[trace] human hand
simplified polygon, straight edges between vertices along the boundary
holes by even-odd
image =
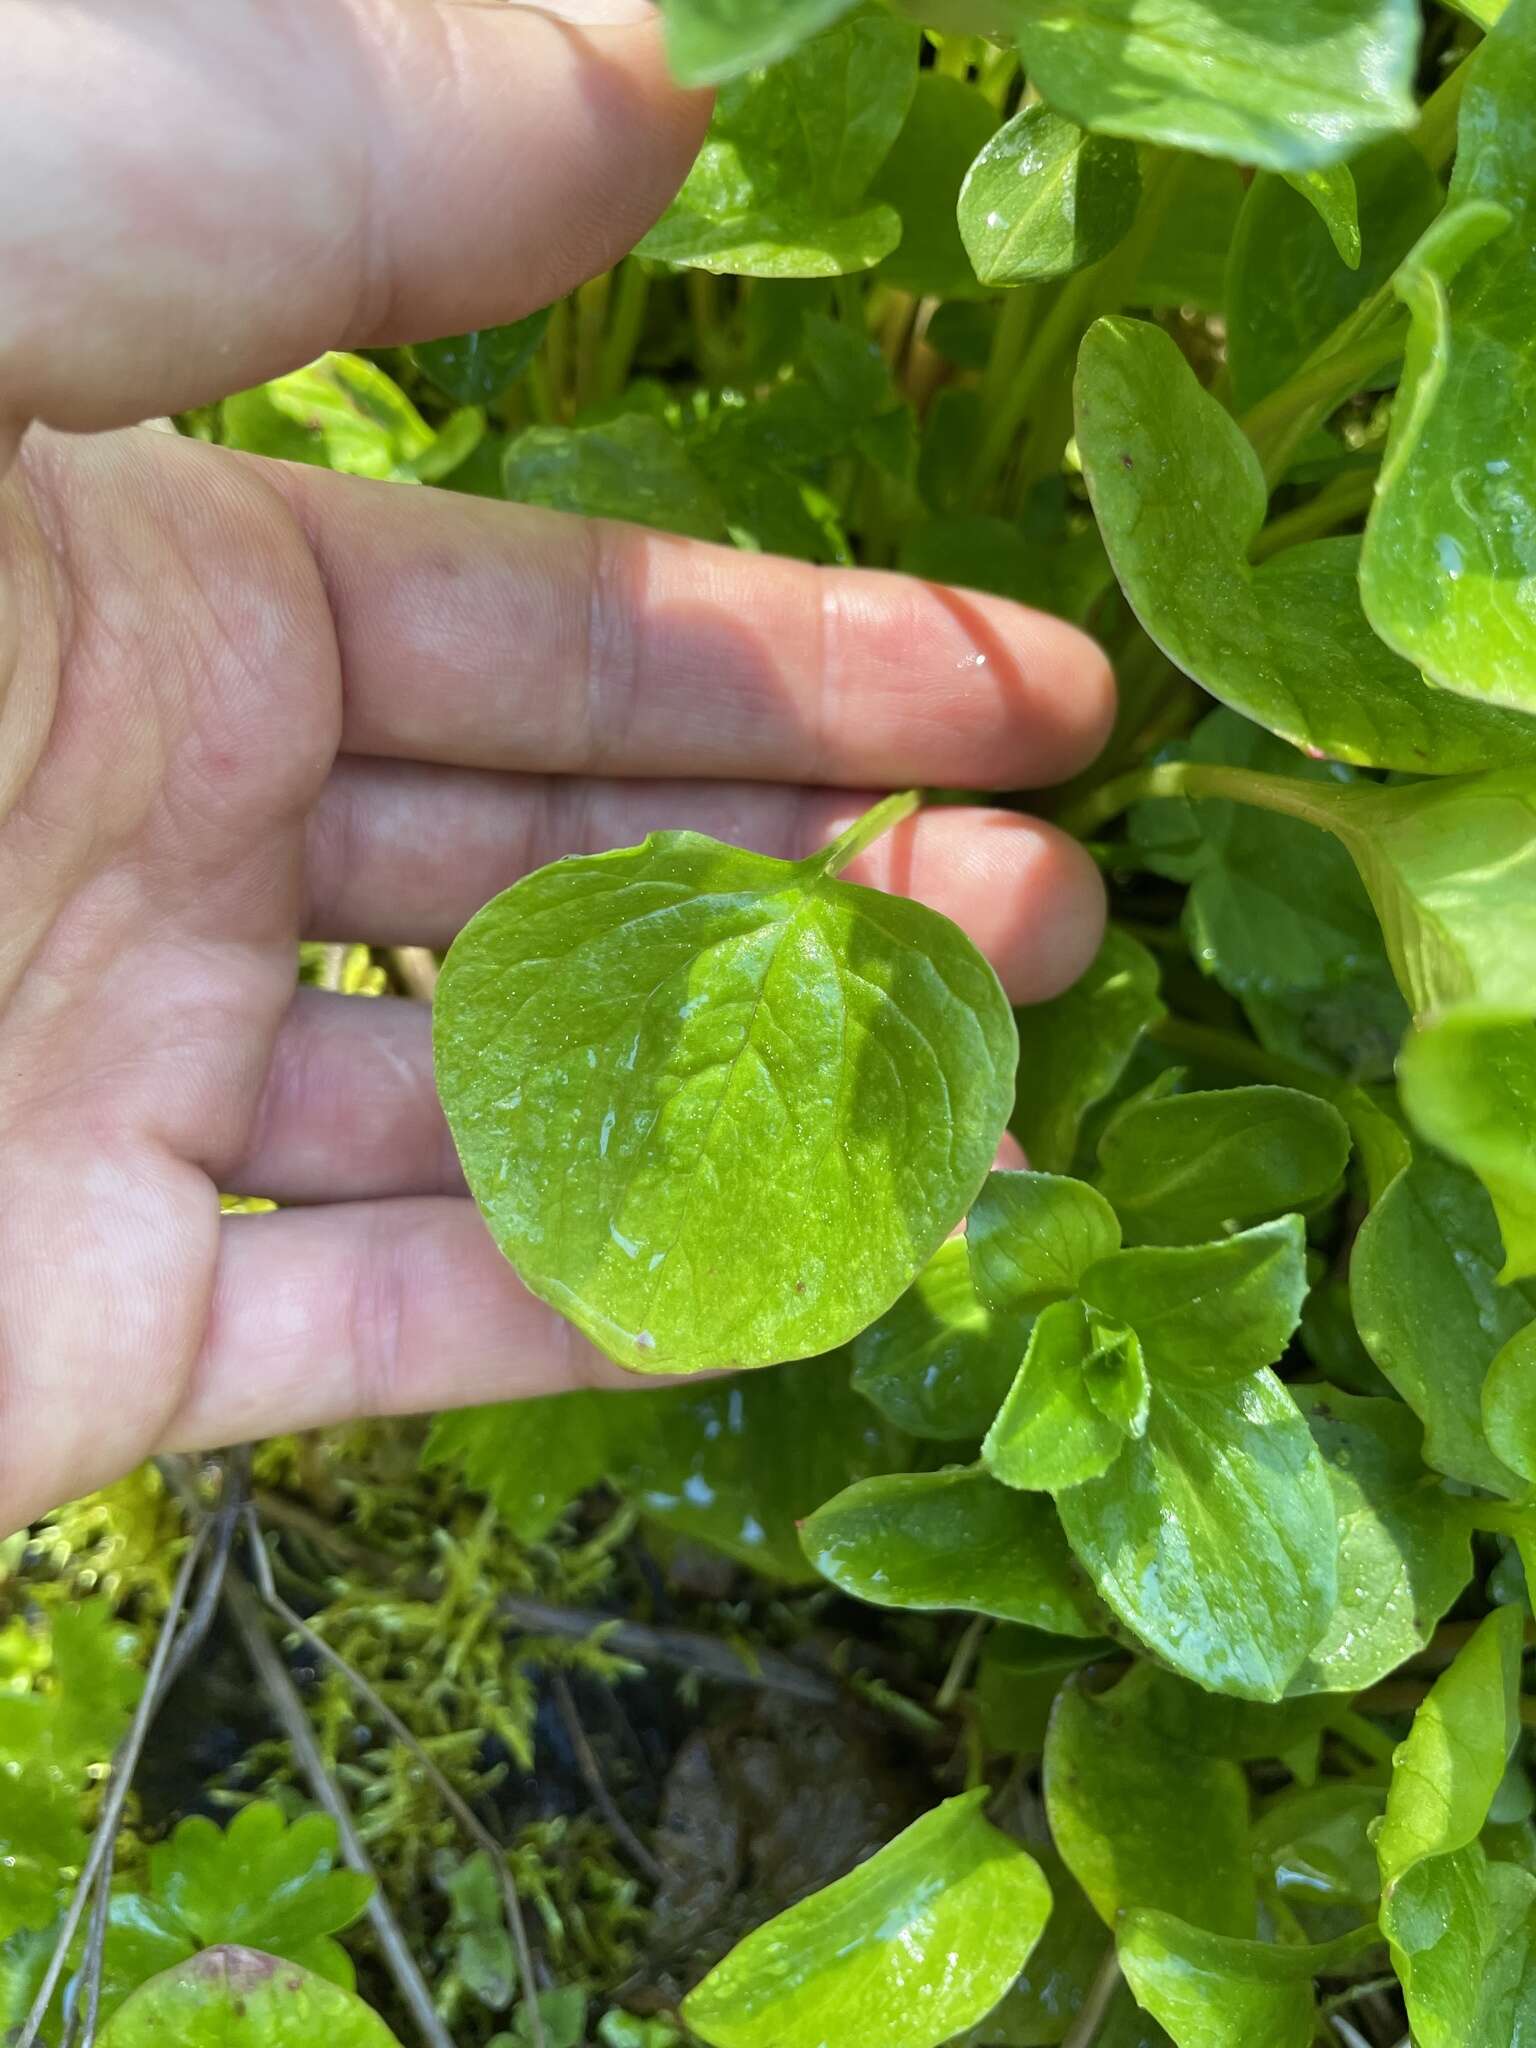
[[[439,946],[495,891],[543,861],[689,825],[778,854],[809,851],[867,804],[867,785],[1038,785],[1082,767],[1106,735],[1112,691],[1103,657],[1072,628],[998,600],[747,555],[632,529],[259,461],[124,423],[215,399],[336,347],[394,344],[516,318],[612,263],[666,204],[700,139],[707,108],[667,83],[654,20],[631,0],[569,0],[561,14],[479,0],[0,0],[0,136],[0,859],[0,1529],[112,1477],[153,1451],[607,1380],[613,1371],[517,1283],[467,1199],[433,1089],[426,1006],[294,990],[300,936]],[[1103,926],[1097,874],[1072,841],[1010,811],[939,807],[866,856],[856,878],[914,893],[965,925],[1019,1001],[1053,994],[1089,963]],[[274,1196],[279,1214],[220,1218],[219,1188]]]

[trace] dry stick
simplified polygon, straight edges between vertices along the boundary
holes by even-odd
[[[109,1787],[90,1848],[65,1915],[59,1938],[17,2043],[17,2048],[35,2048],[51,2000],[66,1966],[68,1953],[99,1875],[111,1858],[132,1778],[157,1705],[176,1629],[184,1608],[192,1576],[207,1541],[208,1526],[196,1530],[176,1577],[139,1701],[129,1730],[112,1759]]]
[[[1105,2019],[1121,1980],[1116,1949],[1112,1943],[1105,1953],[1074,2023],[1062,2043],[1062,2048],[1091,2048]]]
[[[603,1777],[599,1763],[579,1716],[575,1702],[564,1674],[556,1668],[548,1672],[552,1689],[573,1748],[581,1775],[612,1834],[638,1870],[652,1885],[660,1885],[664,1875],[661,1864],[625,1820]]]
[[[157,1711],[208,1634],[220,1600],[243,1490],[241,1474],[232,1466],[225,1468],[224,1483],[231,1496],[208,1521],[211,1543],[197,1598],[175,1639],[158,1687],[152,1712]],[[109,1850],[97,1885],[79,1979],[84,1998],[80,2048],[95,2048],[101,1996],[105,1945],[110,1922],[111,1882],[114,1854]],[[73,2023],[65,2036],[65,2048],[73,2038]]]
[[[621,1621],[600,1612],[558,1606],[511,1594],[498,1597],[497,1612],[522,1632],[583,1640],[601,1632],[601,1648],[640,1664],[666,1664],[725,1683],[784,1693],[816,1705],[844,1703],[848,1690],[831,1676],[772,1649],[759,1649],[749,1659],[723,1640],[702,1632]],[[389,1569],[389,1561],[348,1538],[299,1505],[272,1493],[260,1492],[256,1501],[264,1521],[294,1531],[355,1569],[380,1575]],[[432,1598],[436,1592],[430,1581],[417,1581],[412,1589],[417,1597]]]
[[[249,1583],[233,1572],[226,1579],[223,1598],[243,1642],[253,1670],[264,1687],[316,1801],[329,1814],[336,1826],[344,1859],[350,1868],[373,1879],[376,1888],[366,1910],[393,1980],[416,2021],[427,2048],[456,2048],[433,2004],[431,1994],[381,1888],[339,1788],[333,1782],[299,1696],[266,1630],[261,1603]]]
[[[531,2048],[547,2048],[538,2003],[534,1961],[519,1897],[504,1848],[481,1821],[401,1717],[393,1711],[369,1681],[284,1601],[278,1592],[254,1507],[245,1509],[244,1519],[255,1581],[262,1599],[283,1624],[342,1678],[420,1766],[458,1825],[487,1856],[498,1877],[508,1926],[518,1961]]]

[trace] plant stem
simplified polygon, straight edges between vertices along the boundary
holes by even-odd
[[[1101,1960],[1078,2014],[1062,2043],[1062,2048],[1091,2048],[1104,2022],[1121,1980],[1116,1949],[1112,1942]]]
[[[660,1885],[664,1876],[663,1868],[647,1846],[641,1841],[622,1814],[604,1778],[596,1755],[582,1723],[568,1683],[562,1671],[554,1669],[549,1672],[550,1683],[582,1777],[612,1835],[644,1878],[653,1885]]]
[[[935,1710],[942,1714],[952,1710],[969,1679],[982,1643],[990,1624],[988,1616],[976,1615],[966,1626],[934,1701]]]
[[[1409,139],[1420,155],[1438,172],[1455,150],[1460,110],[1474,51],[1463,58],[1424,103],[1417,126]]]
[[[1288,547],[1331,534],[1334,530],[1369,509],[1375,493],[1378,472],[1374,466],[1348,472],[1332,480],[1308,502],[1270,521],[1259,533],[1250,550],[1249,561],[1259,563]]]
[[[1365,303],[1374,315],[1336,347],[1326,344],[1285,383],[1249,411],[1240,422],[1260,461],[1271,487],[1279,479],[1304,437],[1356,392],[1377,372],[1398,360],[1407,339],[1407,319],[1379,320],[1391,301],[1378,293]]]
[[[618,396],[627,382],[643,330],[650,297],[650,278],[641,259],[632,255],[622,262],[615,273],[616,284],[611,306],[608,331],[603,341],[598,376],[598,395],[608,400]]]
[[[875,806],[827,847],[813,857],[807,865],[828,877],[836,877],[866,848],[917,810],[921,801],[920,793],[914,789],[891,795]]]
[[[603,273],[582,285],[576,295],[575,403],[578,410],[592,404],[600,394],[600,366],[611,288],[611,273]]]
[[[520,1901],[504,1850],[405,1723],[364,1676],[287,1605],[278,1594],[254,1509],[247,1511],[246,1526],[253,1571],[260,1596],[285,1627],[339,1675],[414,1759],[462,1831],[486,1856],[498,1878],[508,1929],[518,1961],[531,2048],[545,2048],[533,1960]]]
[[[260,1602],[254,1590],[242,1579],[231,1574],[225,1585],[224,1599],[256,1675],[263,1686],[316,1802],[329,1814],[336,1827],[344,1861],[352,1869],[373,1879],[375,1888],[366,1910],[387,1966],[401,1996],[413,2015],[426,2048],[456,2048],[432,2001],[432,1996],[380,1885],[346,1803],[330,1775],[301,1700],[267,1632]]]
[[[112,1761],[109,1785],[88,1854],[63,1920],[57,1942],[17,2042],[17,2048],[35,2048],[49,2005],[68,1961],[68,1953],[99,1878],[107,1883],[119,1827],[136,1766],[162,1693],[164,1678],[194,1572],[211,1533],[206,1523],[196,1531],[179,1568],[132,1722]]]
[[[1258,1082],[1323,1095],[1336,1094],[1338,1086],[1331,1078],[1298,1062],[1273,1054],[1237,1033],[1193,1023],[1171,1015],[1148,1028],[1147,1037],[1171,1051],[1224,1066],[1250,1076]]]
[[[1363,1715],[1349,1708],[1340,1707],[1329,1714],[1324,1724],[1330,1731],[1377,1764],[1391,1766],[1397,1745],[1395,1739],[1384,1731],[1377,1728]]]
[[[1341,791],[1330,791],[1325,798],[1320,788],[1292,778],[1214,764],[1167,762],[1133,770],[1106,783],[1057,816],[1058,825],[1082,839],[1093,835],[1134,803],[1154,798],[1224,798],[1295,818],[1337,832],[1344,797]]]

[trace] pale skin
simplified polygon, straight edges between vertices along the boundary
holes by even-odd
[[[1104,657],[1074,629],[1006,603],[873,574],[835,572],[449,494],[261,462],[136,425],[291,369],[327,348],[394,344],[513,319],[612,264],[665,206],[695,152],[709,109],[668,82],[655,20],[633,0],[574,0],[561,12],[471,0],[4,0],[0,8],[0,1233],[0,1530],[117,1476],[145,1457],[338,1421],[561,1390],[620,1377],[519,1286],[467,1199],[432,1087],[426,1005],[294,991],[300,937],[442,947],[493,893],[543,861],[689,825],[777,854],[811,850],[889,786],[1030,787],[1065,778],[1093,758],[1113,713]],[[851,878],[909,891],[962,923],[1021,1002],[1055,994],[1093,958],[1104,912],[1093,864],[1049,826],[985,805],[933,809],[866,854]],[[220,1189],[271,1195],[279,1214],[220,1218]]]

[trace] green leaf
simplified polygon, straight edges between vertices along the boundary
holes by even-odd
[[[586,1391],[442,1413],[434,1417],[421,1456],[425,1469],[453,1465],[462,1473],[465,1484],[494,1500],[504,1522],[522,1542],[538,1542],[554,1527],[570,1504],[603,1477],[608,1465],[610,1396]]]
[[[1254,1929],[1255,1895],[1247,1845],[1248,1799],[1244,1773],[1236,1763],[1181,1750],[1147,1720],[1144,1688],[1135,1673],[1110,1692],[1096,1697],[1077,1679],[1062,1687],[1052,1716],[1044,1760],[1044,1791],[1052,1833],[1062,1857],[1106,1924],[1113,1928],[1121,1912],[1138,1907],[1158,1908],[1216,1932],[1244,1936]]]
[[[918,32],[881,9],[865,6],[796,49],[780,63],[727,84],[719,96],[709,136],[676,202],[638,247],[649,260],[757,277],[830,277],[871,267],[897,247],[902,225],[893,207],[868,201],[869,187],[903,128],[916,89]]]
[[[1047,1306],[1036,1323],[1018,1376],[986,1438],[982,1456],[993,1476],[1011,1488],[1047,1490],[1070,1487],[1101,1474],[1114,1462],[1126,1434],[1145,1430],[1150,1389],[1138,1339],[1126,1326],[1091,1317],[1079,1301],[1064,1301]]]
[[[302,461],[373,479],[415,480],[437,437],[402,390],[376,365],[359,355],[331,352],[297,371],[223,401],[222,429],[227,444],[282,459]]]
[[[233,1942],[280,1953],[350,1926],[363,1911],[374,1889],[372,1880],[353,1871],[334,1868],[339,1848],[335,1822],[316,1812],[289,1823],[274,1802],[258,1801],[238,1811],[223,1832],[203,1815],[182,1821],[170,1837],[149,1851],[152,1895],[204,1946]]]
[[[1350,1922],[1376,1913],[1380,1891],[1379,1873],[1370,1832],[1383,1813],[1386,1791],[1377,1785],[1331,1781],[1312,1786],[1293,1786],[1269,1804],[1255,1821],[1251,1839],[1255,1866],[1261,1875],[1261,1886],[1306,1925],[1309,1914],[1325,1912],[1341,1915]]]
[[[1277,1945],[1208,1932],[1165,1913],[1142,1909],[1128,1914],[1117,1935],[1120,1966],[1138,2002],[1165,2027],[1179,2048],[1247,2048],[1259,2041],[1267,2048],[1306,2048],[1314,2040],[1317,2018],[1312,1979],[1322,1970],[1352,1957],[1361,1947],[1359,1940],[1323,1945]]]
[[[1396,1752],[1385,1817],[1375,1839],[1383,1889],[1381,1921],[1404,1992],[1414,2036],[1425,2048],[1499,2048],[1518,2036],[1489,2026],[1490,2011],[1520,1989],[1506,1974],[1512,1961],[1521,1975],[1528,1953],[1536,1880],[1510,1866],[1489,1866],[1477,1839],[1502,1781],[1519,1730],[1518,1695],[1523,1626],[1519,1611],[1504,1606],[1488,1616],[1418,1709],[1409,1736]]]
[[[1049,2048],[1064,2040],[1083,2007],[1105,1952],[1104,1930],[1090,1902],[1056,1853],[1047,1849],[1034,1850],[1050,1887],[1053,1902],[1050,1920],[1021,1975],[995,2010],[956,2043],[956,2048]]]
[[[1236,165],[1198,156],[1185,156],[1178,162],[1159,218],[1148,223],[1153,231],[1133,287],[1125,296],[1130,303],[1154,308],[1193,306],[1201,311],[1221,314],[1225,306],[1228,253],[1245,195],[1245,175]]]
[[[1470,1537],[1441,1483],[1423,1468],[1421,1429],[1396,1400],[1352,1396],[1329,1386],[1308,1385],[1292,1389],[1327,1464],[1339,1526],[1338,1602],[1320,1641],[1315,1644],[1292,1685],[1293,1692],[1353,1692],[1373,1685],[1426,1645],[1435,1626],[1468,1583],[1472,1567]]]
[[[1100,1618],[1067,1548],[1055,1510],[1043,1496],[1012,1491],[978,1468],[951,1468],[944,1471],[872,1478],[850,1487],[809,1516],[800,1532],[806,1555],[821,1574],[847,1593],[881,1606],[924,1611],[953,1610],[987,1614],[1059,1635],[1083,1637],[1101,1634]]]
[[[1083,1115],[1115,1088],[1144,1032],[1165,1014],[1158,996],[1158,968],[1151,954],[1134,939],[1112,926],[1092,967],[1076,986],[1049,1002],[1016,1013],[1020,1042],[1018,1090],[1011,1126],[1034,1168],[1064,1174],[1072,1169]]]
[[[508,444],[503,464],[503,487],[507,499],[595,518],[626,520],[701,539],[721,541],[727,537],[724,509],[714,489],[667,426],[647,413],[630,413],[587,427],[531,426]]]
[[[1090,134],[1038,101],[1020,111],[980,150],[959,193],[959,228],[977,277],[985,284],[1013,286],[1060,278],[1099,260],[1122,240],[1135,218],[1142,190],[1135,146],[1108,136]]]
[[[1267,1369],[1230,1384],[1155,1384],[1146,1435],[1125,1440],[1118,1458],[1103,1476],[1062,1492],[1056,1501],[1069,1541],[1106,1603],[1136,1635],[1176,1670],[1212,1690],[1261,1701],[1281,1699],[1325,1627],[1337,1598],[1337,1529],[1327,1473],[1306,1424],[1286,1389]],[[1121,1255],[1142,1260],[1171,1253]]]
[[[1410,0],[1296,0],[1281,10],[1259,0],[1150,0],[1010,0],[1017,37],[1031,78],[1047,101],[1087,128],[1287,171],[1338,162],[1378,134],[1410,127],[1417,116],[1412,91],[1420,18]]]
[[[1536,1485],[1536,1321],[1516,1332],[1495,1355],[1484,1380],[1481,1400],[1484,1431],[1492,1453],[1528,1482]]]
[[[486,405],[505,394],[523,373],[544,340],[552,309],[547,306],[509,324],[415,345],[409,352],[416,365],[440,390],[463,406]]]
[[[664,0],[667,50],[674,74],[682,85],[714,85],[790,55],[800,43],[838,20],[854,4],[854,0]]]
[[[490,1857],[479,1850],[452,1870],[443,1886],[450,1903],[450,1930],[456,1938],[453,1963],[466,1988],[484,2007],[502,2012],[510,2003],[518,1982],[517,1960],[506,1923],[501,1885]]]
[[[1468,1173],[1430,1154],[1399,1176],[1372,1210],[1358,1233],[1351,1259],[1350,1283],[1359,1332],[1373,1360],[1425,1427],[1424,1456],[1435,1469],[1468,1484],[1507,1494],[1519,1490],[1515,1474],[1490,1450],[1482,1431],[1482,1398],[1485,1376],[1501,1348],[1532,1321],[1536,1300],[1523,1288],[1499,1286],[1500,1251],[1493,1213],[1485,1193]]]
[[[608,1475],[647,1515],[682,1536],[708,1544],[765,1576],[803,1583],[813,1578],[800,1545],[797,1525],[814,1509],[852,1482],[889,1471],[901,1458],[901,1442],[850,1386],[846,1356],[818,1358],[740,1379],[607,1395]]]
[[[213,1947],[144,1985],[121,2006],[100,2033],[100,2048],[155,2048],[172,2041],[196,2042],[200,2048],[310,2048],[322,2038],[329,2048],[399,2048],[395,2037],[378,2017],[353,1994],[291,1963],[243,1947]]]
[[[1396,1752],[1385,1817],[1375,1840],[1384,1896],[1419,1862],[1452,1854],[1475,1842],[1498,1790],[1519,1731],[1518,1696],[1523,1627],[1519,1611],[1505,1607],[1493,1611],[1435,1683],[1415,1715],[1411,1733]]]
[[[1348,211],[1329,222],[1318,202],[1324,195],[1301,180],[1264,175],[1253,179],[1231,238],[1226,299],[1234,403],[1244,413],[1287,381],[1366,299],[1383,287],[1442,205],[1441,188],[1425,158],[1407,141],[1392,137],[1373,146],[1348,165],[1308,176],[1348,180],[1348,195],[1358,202],[1353,266],[1336,243],[1335,226],[1347,235]]]
[[[978,1297],[997,1313],[1020,1313],[1075,1291],[1086,1269],[1118,1249],[1121,1229],[1105,1197],[1080,1181],[1033,1171],[993,1171],[972,1206],[966,1224],[966,1242]]]
[[[1118,1653],[1109,1639],[1061,1637],[1019,1625],[997,1624],[988,1630],[977,1661],[974,1695],[983,1736],[990,1750],[1036,1757],[1043,1748],[1051,1709],[1063,1681],[1088,1664]],[[1060,1910],[1064,1893],[1051,1872],[1053,1890]]]
[[[936,72],[921,73],[907,118],[890,153],[870,187],[870,199],[893,208],[902,221],[901,243],[878,266],[884,282],[919,295],[954,296],[976,292],[976,282],[957,218],[963,183],[977,154],[985,148],[997,127],[997,114],[985,96],[975,87]]]
[[[1357,271],[1361,266],[1362,248],[1358,197],[1354,173],[1347,164],[1335,164],[1323,168],[1284,174],[1286,180],[1311,206],[1325,226],[1337,254],[1348,269]]]
[[[55,1919],[65,1878],[85,1859],[86,1843],[81,1817],[88,1770],[107,1762],[125,1732],[142,1687],[138,1631],[120,1624],[109,1601],[103,1597],[58,1608],[52,1613],[46,1690],[0,1692],[0,1941],[24,1930],[42,1930]]]
[[[1333,1107],[1315,1097],[1284,1087],[1255,1086],[1179,1095],[1127,1105],[1106,1128],[1100,1140],[1098,1186],[1114,1208],[1131,1243],[1186,1246],[1285,1212],[1310,1209],[1337,1192],[1349,1157],[1350,1137],[1343,1119]]]
[[[1298,1325],[1306,1288],[1304,1229],[1300,1217],[1288,1216],[1207,1245],[1139,1248],[1114,1254],[1088,1270],[1081,1283],[1082,1300],[1092,1311],[1136,1330],[1154,1384],[1202,1386],[1248,1377],[1278,1359]]]
[[[1528,423],[1535,385],[1527,340],[1536,314],[1536,260],[1529,167],[1528,113],[1536,97],[1536,0],[1514,0],[1470,63],[1447,211],[1425,236],[1395,281],[1413,322],[1404,374],[1360,568],[1366,612],[1382,637],[1447,689],[1489,703],[1536,709],[1536,665],[1529,606],[1536,569],[1536,475],[1530,459]]]
[[[1145,322],[1113,317],[1096,322],[1081,345],[1076,383],[1076,435],[1095,512],[1120,584],[1143,627],[1169,659],[1222,701],[1301,748],[1367,765],[1448,775],[1536,754],[1536,723],[1435,691],[1375,637],[1362,611],[1356,582],[1360,542],[1351,537],[1320,539],[1289,548],[1254,569],[1247,554],[1265,519],[1268,494],[1254,450],[1225,409],[1203,388],[1171,335]]]
[[[804,863],[777,861],[688,833],[657,833],[638,848],[558,862],[517,883],[477,916],[449,951],[435,999],[437,1081],[471,1189],[524,1282],[620,1362],[647,1372],[764,1364],[830,1350],[859,1333],[909,1286],[981,1188],[1007,1116],[1017,1047],[1011,1016],[993,971],[957,929],[921,905],[837,881],[835,870],[893,816],[888,806],[832,848]]]
[[[1298,819],[1223,800],[1178,800],[1139,804],[1130,815],[1131,840],[1154,870],[1190,885],[1182,925],[1197,964],[1242,1003],[1259,1038],[1272,1051],[1364,1077],[1386,1078],[1408,1021],[1369,897],[1346,848],[1329,833]],[[1336,781],[1350,772],[1307,760],[1251,722],[1221,708],[1204,719],[1180,751],[1180,758],[1287,774],[1306,781]]]
[[[933,2048],[984,2017],[1017,1977],[1042,1933],[1051,1909],[1050,1889],[1039,1867],[1023,1848],[989,1824],[981,1812],[990,1794],[984,1786],[934,1808],[856,1870],[749,1935],[686,1999],[682,2014],[691,2029],[715,2048],[894,2048]]]
[[[1536,1022],[1529,1010],[1511,1011],[1467,1005],[1420,1025],[1403,1044],[1398,1067],[1403,1106],[1419,1131],[1431,1142],[1476,1173],[1493,1201],[1506,1256],[1501,1278],[1507,1282],[1536,1276]]]
[[[998,1314],[986,1307],[977,1296],[964,1239],[948,1239],[899,1302],[852,1342],[853,1386],[901,1429],[920,1437],[946,1441],[975,1441],[985,1433],[1012,1383],[1030,1336],[1028,1314]]]

